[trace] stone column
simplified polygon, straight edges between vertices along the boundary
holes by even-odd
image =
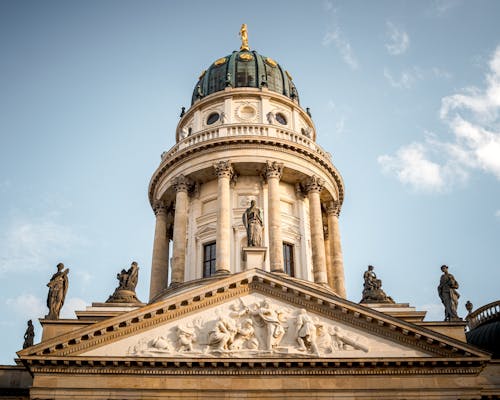
[[[340,208],[339,203],[333,201],[328,204],[326,209],[330,242],[330,249],[333,281],[332,282],[332,289],[340,296],[344,298],[346,297],[344,270],[340,236],[338,219]]]
[[[173,234],[173,246],[172,269],[171,285],[174,286],[184,282],[185,270],[186,246],[187,227],[188,215],[188,192],[192,184],[189,178],[188,178],[183,175],[180,175],[174,179],[173,186],[176,192],[176,197]]]
[[[332,264],[330,240],[329,233],[327,227],[324,226],[324,233],[325,253],[326,267],[328,286],[330,286],[333,290],[333,268]]]
[[[269,226],[270,266],[271,272],[284,272],[283,257],[283,244],[281,234],[281,216],[280,193],[280,187],[279,183],[282,175],[283,167],[284,163],[273,162],[267,161],[264,173],[268,183],[268,212]]]
[[[310,225],[311,231],[311,238],[313,262],[313,273],[315,283],[327,285],[328,281],[327,278],[325,254],[325,246],[323,232],[322,214],[321,210],[320,193],[323,188],[324,182],[322,179],[316,176],[311,176],[305,183],[304,188],[308,196],[309,202]]]
[[[230,273],[231,238],[231,210],[230,187],[230,182],[233,175],[234,171],[229,161],[220,161],[214,164],[214,168],[218,178],[218,203],[217,216],[216,239],[216,274],[223,274]]]
[[[153,205],[153,207],[156,218],[156,222],[153,249],[150,285],[150,301],[160,293],[167,286],[168,278],[169,246],[169,240],[167,220],[167,207],[161,200]]]

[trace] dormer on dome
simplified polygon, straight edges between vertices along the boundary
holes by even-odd
[[[223,91],[226,87],[239,88],[245,87],[252,88],[259,88],[266,87],[272,91],[287,97],[298,102],[298,93],[290,74],[279,65],[276,61],[269,57],[263,56],[254,50],[250,50],[246,36],[246,25],[243,24],[240,34],[242,37],[242,44],[239,51],[234,51],[229,55],[219,58],[212,63],[207,70],[202,72],[197,83],[194,88],[191,105],[193,105],[196,101],[216,92]]]

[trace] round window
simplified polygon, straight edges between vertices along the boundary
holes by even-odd
[[[276,113],[275,117],[278,122],[283,125],[286,125],[287,123],[286,117],[281,113]]]
[[[219,116],[220,117],[218,113],[214,112],[209,115],[207,119],[207,125],[211,125],[215,123],[215,122],[219,120]]]

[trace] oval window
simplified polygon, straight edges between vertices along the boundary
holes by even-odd
[[[219,114],[215,112],[209,115],[207,119],[207,125],[211,125],[215,123],[215,122],[219,120]]]
[[[276,113],[275,117],[278,122],[283,125],[286,125],[287,123],[286,117],[281,113]]]

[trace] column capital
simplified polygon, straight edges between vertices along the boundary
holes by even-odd
[[[325,207],[326,214],[329,215],[333,214],[334,216],[338,217],[340,213],[340,204],[339,202],[334,200],[327,203]]]
[[[306,193],[315,192],[321,192],[324,186],[325,182],[324,180],[319,177],[315,175],[311,175],[313,176],[308,177],[303,184],[304,190]]]
[[[276,178],[281,179],[283,171],[284,164],[274,161],[266,161],[266,165],[264,169],[264,175],[267,179],[272,178]]]
[[[179,175],[173,179],[172,184],[176,192],[182,191],[187,192],[192,188],[193,184],[192,180],[182,174]]]
[[[167,206],[164,201],[160,200],[156,200],[153,205],[153,209],[155,216],[163,215],[167,215],[168,210]]]
[[[230,179],[234,176],[234,170],[229,160],[223,160],[217,162],[213,164],[216,174],[219,178],[226,177]]]

